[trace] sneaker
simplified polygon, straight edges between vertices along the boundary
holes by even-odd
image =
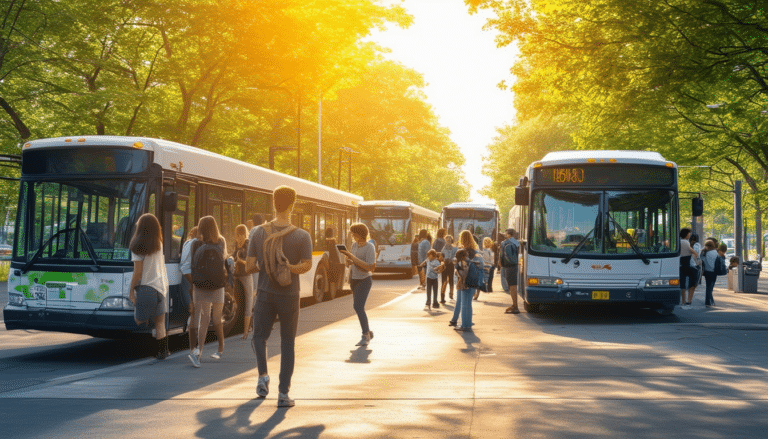
[[[288,396],[288,394],[280,393],[279,392],[277,406],[280,407],[291,407],[295,406],[295,401]]]
[[[196,356],[196,357],[200,356],[200,352],[199,347],[195,347],[192,351],[191,354],[192,356]]]
[[[211,358],[216,359],[214,360],[219,360],[223,356],[223,352],[216,352],[212,354],[211,353]]]
[[[200,360],[198,355],[189,354],[188,357],[192,364],[195,368],[200,368],[201,366]]]
[[[258,379],[258,383],[256,388],[256,392],[258,396],[263,398],[267,396],[269,392],[268,386],[270,381],[269,376],[260,376]]]
[[[449,322],[448,326],[455,327],[457,326],[457,322],[455,321],[449,321]]]
[[[369,342],[373,337],[373,332],[371,331],[367,331],[369,332],[363,333],[361,340],[355,345],[358,346],[366,346],[370,343]]]
[[[438,302],[434,302],[432,305],[432,307],[438,309],[436,308],[440,308],[440,304]]]

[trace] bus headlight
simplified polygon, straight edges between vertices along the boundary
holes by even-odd
[[[19,294],[15,294],[9,293],[8,298],[8,303],[9,305],[18,306],[24,306],[24,302],[25,300],[23,295]]]
[[[118,296],[110,297],[103,300],[101,304],[101,309],[114,310],[130,310],[134,309],[133,303],[127,298]]]
[[[563,280],[559,278],[545,277],[528,277],[528,286],[545,286],[549,287],[553,286],[562,285],[563,284]]]
[[[664,287],[675,287],[679,286],[679,279],[675,278],[676,279],[650,279],[645,282],[645,288]]]

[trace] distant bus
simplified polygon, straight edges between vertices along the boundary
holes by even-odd
[[[499,220],[500,216],[498,207],[494,204],[476,203],[453,203],[443,208],[441,216],[441,226],[447,230],[447,234],[453,236],[456,241],[462,230],[469,230],[473,235],[479,246],[482,247],[482,242],[485,237],[490,237],[493,241],[497,241],[499,230]]]
[[[518,289],[528,312],[538,312],[541,304],[590,303],[621,303],[653,308],[669,314],[680,301],[679,268],[679,224],[677,166],[657,153],[642,151],[564,151],[551,153],[529,166],[515,193],[515,207],[510,210],[509,225],[520,232],[522,260]]]
[[[169,305],[168,332],[172,334],[185,332],[188,313],[181,299],[181,275],[179,267],[182,246],[190,229],[206,214],[214,217],[232,251],[235,228],[259,212],[269,220],[272,216],[272,190],[279,185],[290,185],[298,192],[291,222],[310,232],[314,243],[312,269],[301,277],[301,294],[319,300],[335,297],[336,289],[329,279],[329,255],[325,249],[327,228],[343,239],[355,218],[361,197],[189,146],[156,139],[134,137],[86,136],[36,140],[23,145],[21,181],[8,284],[9,304],[3,309],[6,329],[33,329],[79,333],[104,336],[144,332],[135,325],[128,289],[133,270],[129,246],[134,226],[140,215],[150,211],[160,219],[163,229],[165,259],[169,282]],[[233,288],[227,285],[223,319],[225,334],[241,326],[245,303],[243,286],[237,281]]]
[[[424,229],[431,233],[435,236],[440,217],[438,213],[409,202],[399,201],[362,201],[359,205],[358,214],[360,221],[368,227],[372,239],[376,242],[378,255],[376,263],[376,272],[394,272],[406,274],[412,273],[412,268],[410,255],[411,243],[420,230]]]

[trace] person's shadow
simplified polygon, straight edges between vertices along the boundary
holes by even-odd
[[[262,409],[271,410],[267,407],[262,408],[264,400],[259,398],[241,405],[230,416],[223,416],[225,410],[218,408],[208,409],[198,412],[197,418],[204,426],[197,431],[197,437],[205,438],[222,437],[222,435],[230,437],[269,437],[279,438],[298,437],[311,439],[320,437],[325,429],[325,425],[319,424],[295,428],[273,434],[274,430],[284,421],[288,410],[284,408],[276,408],[275,412],[264,422],[260,424],[251,424],[250,416],[255,410]]]
[[[360,363],[364,364],[366,363],[370,363],[371,361],[369,357],[373,350],[368,349],[367,346],[361,346],[356,349],[351,351],[350,358],[344,361],[351,363]]]
[[[478,349],[473,345],[481,341],[473,331],[464,331],[459,333],[466,344],[466,348],[462,349],[461,348],[461,352],[466,353],[473,353]]]

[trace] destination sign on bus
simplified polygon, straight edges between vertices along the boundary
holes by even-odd
[[[668,186],[674,184],[675,178],[675,169],[666,167],[655,166],[620,165],[614,164],[610,165],[569,166],[561,167],[542,167],[534,170],[534,181],[536,185],[545,186],[624,186],[628,185],[637,186]]]

